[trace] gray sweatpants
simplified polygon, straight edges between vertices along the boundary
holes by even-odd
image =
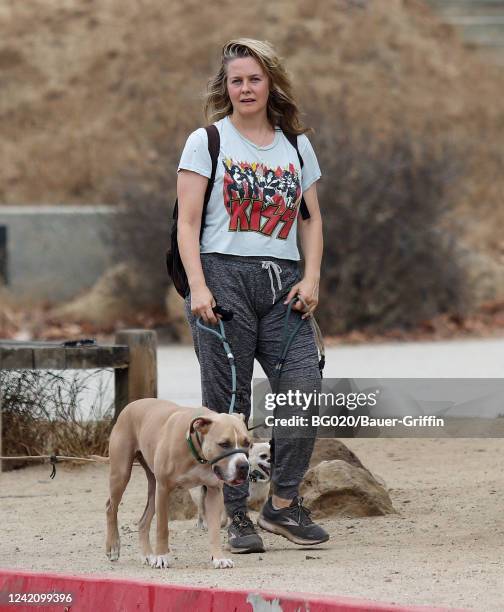
[[[233,320],[224,323],[226,335],[235,358],[237,377],[237,391],[235,412],[244,413],[248,421],[251,408],[251,382],[253,374],[254,357],[258,360],[271,383],[275,376],[274,367],[282,349],[282,334],[287,306],[283,302],[290,289],[301,278],[297,261],[263,257],[237,256],[214,253],[200,254],[206,282],[218,305],[233,311]],[[214,335],[199,329],[190,308],[190,295],[185,299],[185,310],[192,332],[195,350],[200,364],[201,376],[202,404],[217,412],[228,412],[231,396],[231,379],[229,363],[221,343]],[[273,428],[274,459],[272,477],[275,494],[286,499],[294,498],[309,464],[315,440],[316,428],[304,428],[296,434],[292,427],[287,429]],[[320,391],[321,380],[318,364],[318,353],[312,327],[308,320],[304,320],[302,327],[294,338],[282,370],[282,379],[291,381],[301,390]],[[224,485],[224,498],[227,512],[231,516],[238,510],[246,510],[248,482],[236,487]],[[292,330],[301,315],[292,310],[288,328]]]

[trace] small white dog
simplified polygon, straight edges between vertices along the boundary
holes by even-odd
[[[271,461],[270,446],[268,442],[254,442],[249,452],[249,496],[247,502],[248,508],[256,511],[260,510],[268,496],[271,474]],[[200,529],[207,530],[205,515],[205,503],[206,489],[203,485],[189,489],[190,494],[198,510],[198,517],[196,526]],[[221,527],[226,526],[228,518],[224,510],[221,519]]]

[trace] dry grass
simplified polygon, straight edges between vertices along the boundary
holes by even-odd
[[[315,0],[309,4],[284,0],[241,5],[225,0],[218,5],[187,0],[183,4],[158,0],[124,2],[117,0],[101,2],[69,0],[63,4],[38,0],[28,3],[6,0],[0,11],[2,34],[0,60],[3,76],[0,109],[3,163],[0,169],[1,200],[8,203],[31,202],[119,202],[122,196],[121,173],[135,170],[148,183],[153,176],[166,175],[173,194],[175,168],[164,166],[167,151],[178,154],[188,132],[202,123],[200,95],[208,77],[217,66],[219,47],[228,38],[243,35],[268,39],[278,47],[293,74],[308,121],[318,127],[327,122],[328,112],[344,91],[350,103],[352,125],[379,129],[385,137],[398,126],[406,126],[417,134],[455,142],[466,151],[467,166],[465,195],[458,203],[459,213],[469,219],[467,240],[500,253],[504,247],[497,228],[504,220],[501,204],[504,191],[504,153],[500,145],[504,136],[504,105],[502,69],[481,64],[476,51],[464,48],[453,29],[443,24],[420,0]],[[314,135],[315,145],[322,154],[322,145]]]
[[[0,371],[0,393],[2,397],[2,451],[5,456],[35,456],[51,454],[79,457],[85,457],[91,454],[106,455],[109,436],[112,425],[112,406],[105,406],[104,400],[105,389],[99,383],[97,393],[88,413],[85,418],[82,412],[82,394],[98,373],[77,373],[71,378],[50,372],[19,370],[21,371]],[[18,461],[5,462],[7,469],[25,466],[28,462]]]

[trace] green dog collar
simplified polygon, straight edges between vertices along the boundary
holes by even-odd
[[[188,444],[190,450],[195,459],[201,464],[205,464],[209,463],[206,459],[202,458],[198,453],[195,447],[191,437],[191,431],[189,430],[186,437],[186,440]]]

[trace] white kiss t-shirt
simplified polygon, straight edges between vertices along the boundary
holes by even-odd
[[[220,135],[220,148],[213,190],[208,204],[200,249],[201,253],[221,253],[242,256],[267,256],[299,261],[296,232],[298,211],[302,195],[321,175],[316,156],[306,135],[298,135],[298,147],[304,164],[301,170],[297,153],[278,126],[275,131],[274,141],[268,146],[259,147],[243,136],[226,116],[215,123]],[[200,128],[190,134],[185,145],[177,171],[184,169],[194,171],[210,179],[212,168],[206,129]]]

